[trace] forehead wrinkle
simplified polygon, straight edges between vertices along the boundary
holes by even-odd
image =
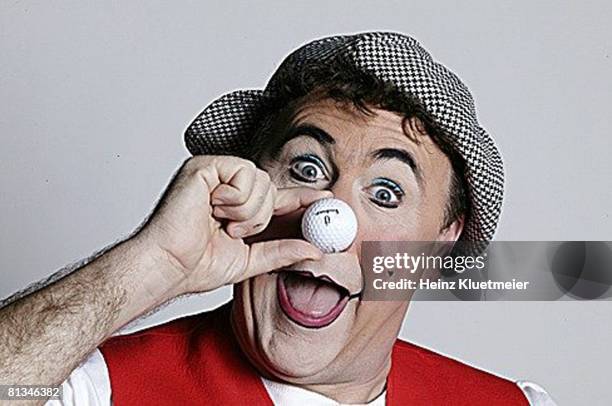
[[[312,124],[325,130],[336,139],[336,145],[331,148],[333,155],[338,155],[355,165],[369,158],[368,153],[385,145],[394,148],[406,149],[411,152],[421,170],[424,184],[432,175],[432,171],[441,157],[445,157],[429,137],[411,122],[409,126],[404,125],[403,117],[397,113],[375,108],[372,115],[368,115],[348,105],[338,103],[327,99],[309,103],[300,107],[293,118],[292,123],[297,124],[305,123]],[[414,142],[413,136],[418,138],[420,142]]]

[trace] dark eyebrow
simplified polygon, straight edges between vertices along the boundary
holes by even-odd
[[[312,125],[297,125],[290,128],[284,142],[285,143],[296,137],[301,136],[307,136],[312,138],[324,146],[329,145],[335,144],[335,140],[332,136],[322,129]]]
[[[402,149],[390,148],[384,148],[376,150],[372,153],[373,159],[396,159],[409,166],[416,177],[419,184],[422,182],[422,174],[420,169],[411,153],[407,151]]]
[[[334,184],[337,180],[339,173],[338,168],[331,157],[332,155],[330,146],[336,143],[334,138],[324,130],[311,124],[301,124],[299,125],[291,125],[287,130],[287,134],[278,148],[278,152],[283,148],[286,143],[295,138],[302,136],[306,136],[311,138],[318,142],[323,148],[330,162],[329,164],[332,168],[328,168],[323,162],[331,177],[330,184]]]

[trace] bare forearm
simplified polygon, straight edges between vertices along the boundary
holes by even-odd
[[[49,286],[26,296],[0,309],[0,375],[2,384],[43,384],[48,385],[61,383],[80,362],[104,340],[125,324],[174,296],[178,281],[160,280],[160,275],[165,275],[160,269],[165,263],[157,251],[149,249],[138,241],[130,240],[116,246],[89,264]]]
[[[307,206],[318,199],[331,196],[330,191],[320,191],[305,187],[279,190],[273,185],[268,175],[249,161],[231,156],[197,156],[186,161],[173,179],[151,216],[135,236],[105,253],[92,262],[44,288],[19,298],[0,309],[0,383],[56,385],[64,381],[74,368],[107,337],[130,321],[183,293],[206,292],[222,286],[235,284],[261,274],[305,260],[321,259],[322,252],[306,241],[286,239],[248,243],[242,239],[259,233],[275,212],[286,214]]]

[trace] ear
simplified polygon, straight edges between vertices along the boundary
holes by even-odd
[[[445,229],[441,230],[436,241],[456,242],[461,234],[463,230],[465,222],[465,216],[461,215],[460,217],[447,227]]]

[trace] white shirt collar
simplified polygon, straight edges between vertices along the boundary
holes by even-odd
[[[274,404],[280,406],[301,406],[305,405],[314,406],[339,406],[343,405],[330,398],[315,392],[306,389],[291,385],[269,380],[264,378],[261,378],[268,393]],[[385,391],[375,399],[365,405],[369,406],[385,406]]]

